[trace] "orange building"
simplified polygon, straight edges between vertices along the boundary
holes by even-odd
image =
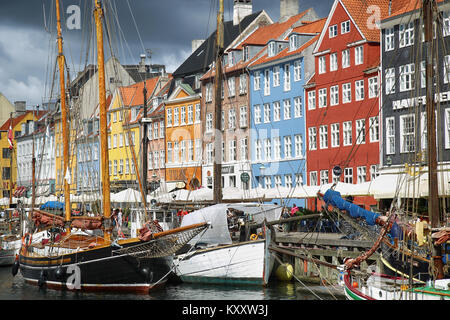
[[[201,183],[202,159],[202,132],[200,103],[201,95],[195,93],[189,85],[181,83],[177,86],[166,102],[165,111],[166,162],[166,180],[167,190],[169,191],[177,187],[180,188],[194,189],[200,187]]]

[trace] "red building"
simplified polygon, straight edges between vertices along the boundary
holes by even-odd
[[[314,51],[315,61],[315,73],[305,86],[307,151],[307,185],[320,185],[338,181],[355,184],[370,181],[376,176],[379,160],[380,125],[379,120],[379,93],[380,37],[379,20],[388,15],[389,1],[375,0],[360,1],[356,0],[335,0]],[[354,203],[362,205],[367,209],[377,204],[373,197],[362,196],[354,198]],[[341,177],[336,177],[333,172],[334,166],[339,166],[342,171]],[[315,199],[308,202],[309,208],[320,207]]]

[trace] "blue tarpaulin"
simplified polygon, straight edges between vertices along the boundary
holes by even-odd
[[[53,201],[49,201],[41,205],[40,209],[55,209],[64,210],[64,206],[65,206],[63,202]]]

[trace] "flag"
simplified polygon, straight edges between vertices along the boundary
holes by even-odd
[[[8,132],[8,139],[9,145],[9,149],[13,149],[13,133],[11,124],[10,124]]]

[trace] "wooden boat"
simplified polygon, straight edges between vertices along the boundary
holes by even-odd
[[[281,207],[274,205],[244,204],[218,204],[192,212],[184,217],[181,225],[207,221],[211,222],[211,227],[203,234],[192,239],[189,243],[191,247],[187,253],[177,255],[174,260],[174,272],[182,281],[191,283],[220,284],[228,284],[267,285],[274,263],[274,258],[268,249],[272,239],[271,230],[263,226],[250,232],[245,230],[243,222],[250,217],[256,225],[260,225],[264,221],[270,221],[277,220],[281,214]],[[233,241],[229,231],[232,227],[226,217],[233,211],[242,213],[241,218],[239,239]],[[245,237],[246,233],[251,238]]]
[[[113,291],[147,293],[150,289],[163,285],[167,280],[172,267],[173,254],[200,232],[209,226],[206,222],[165,231],[164,232],[156,221],[150,220],[139,232],[139,236],[135,238],[113,240],[110,202],[109,167],[102,164],[102,205],[103,211],[101,216],[71,216],[68,178],[64,180],[64,217],[33,209],[32,218],[35,228],[48,230],[52,236],[44,242],[33,241],[32,232],[24,234],[23,243],[18,260],[13,268],[19,267],[25,281],[29,283],[50,288],[65,290],[96,291]],[[99,0],[95,0],[95,18],[97,30],[97,55],[99,79],[101,164],[108,163],[107,128],[105,82],[103,47],[103,32],[101,19],[103,12]],[[64,56],[62,52],[62,42],[59,4],[57,0],[56,7],[58,34],[58,58],[60,79],[64,161],[63,172],[67,172],[69,160],[67,111],[65,99],[64,68]],[[147,208],[145,195],[143,208]]]

